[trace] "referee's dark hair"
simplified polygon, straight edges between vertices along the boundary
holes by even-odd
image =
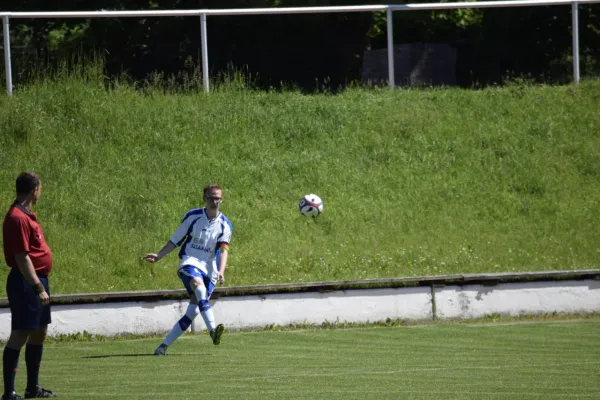
[[[17,195],[27,195],[34,191],[40,184],[40,176],[33,172],[23,172],[16,178],[16,191]]]

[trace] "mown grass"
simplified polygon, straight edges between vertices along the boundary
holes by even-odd
[[[359,399],[375,396],[379,399],[532,399],[599,398],[600,382],[597,378],[600,368],[600,326],[597,319],[503,324],[451,324],[341,329],[314,329],[279,332],[226,332],[220,346],[214,347],[207,335],[186,335],[172,345],[166,358],[150,355],[160,339],[96,342],[49,343],[45,347],[39,383],[53,390],[62,399],[146,399],[149,393],[162,398],[194,399],[201,395],[207,398],[248,399]],[[17,377],[17,389],[22,393],[26,377],[23,358]]]
[[[14,179],[21,170],[35,170],[45,181],[41,200],[36,208],[55,256],[54,293],[64,293],[179,288],[175,253],[153,267],[138,262],[143,253],[160,250],[188,209],[201,206],[201,188],[214,181],[225,188],[223,210],[235,227],[226,284],[237,285],[466,273],[563,270],[599,267],[600,261],[600,161],[600,80],[587,80],[576,86],[537,86],[518,84],[480,90],[448,89],[349,89],[335,95],[255,91],[236,81],[216,87],[213,93],[166,90],[157,85],[141,88],[117,82],[107,91],[101,74],[93,68],[77,73],[61,73],[18,90],[12,98],[0,96],[0,198],[7,209],[14,197]],[[324,199],[325,213],[313,221],[297,213],[297,200],[306,193],[316,193]],[[8,273],[2,259],[0,279]]]

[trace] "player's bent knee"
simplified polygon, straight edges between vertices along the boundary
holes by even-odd
[[[194,289],[201,285],[205,285],[204,284],[202,280],[202,279],[195,277],[191,280],[191,285],[193,290]]]

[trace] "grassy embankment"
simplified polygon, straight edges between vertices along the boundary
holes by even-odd
[[[235,226],[227,285],[238,285],[468,273],[563,270],[599,267],[600,259],[600,80],[583,81],[579,86],[538,86],[518,85],[474,91],[461,89],[389,90],[349,89],[337,95],[304,95],[297,92],[269,93],[250,90],[236,83],[222,86],[209,95],[199,92],[167,92],[157,89],[142,92],[124,84],[107,91],[93,73],[85,79],[69,74],[42,81],[16,92],[14,97],[0,96],[0,198],[6,209],[14,198],[14,178],[24,169],[41,173],[44,184],[41,202],[35,207],[55,256],[54,293],[67,293],[178,288],[175,253],[153,267],[138,262],[143,253],[160,250],[188,209],[201,206],[201,188],[212,181],[224,186],[223,210]],[[297,213],[297,200],[305,193],[316,193],[324,199],[326,212],[314,221]],[[3,282],[8,270],[2,258],[0,262],[0,278]]]

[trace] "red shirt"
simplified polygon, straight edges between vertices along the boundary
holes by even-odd
[[[36,214],[27,210],[15,202],[9,210],[5,217],[3,224],[3,244],[6,263],[13,268],[18,268],[15,255],[19,253],[27,253],[32,262],[36,273],[46,276],[50,274],[52,267],[52,253],[45,240],[41,225],[37,221]]]

